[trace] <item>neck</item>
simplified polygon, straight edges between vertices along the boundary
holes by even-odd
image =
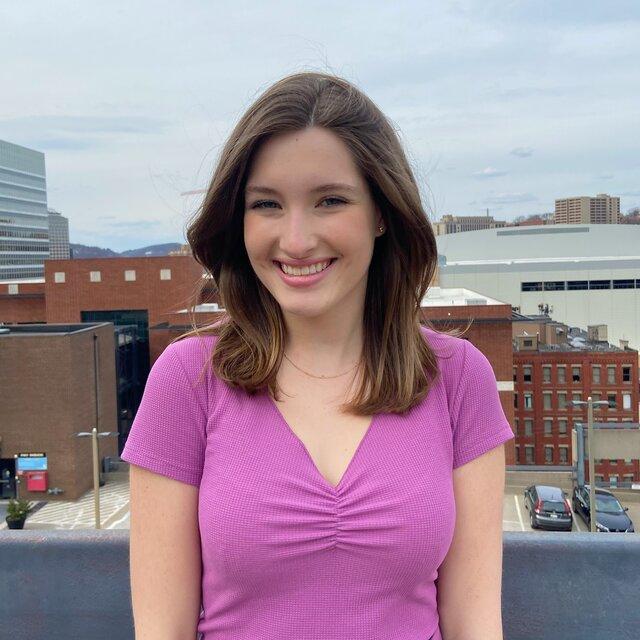
[[[333,317],[327,316],[311,318],[284,313],[287,336],[285,343],[285,352],[293,363],[314,373],[325,374],[339,373],[354,365],[361,358],[364,334],[361,315],[338,313],[333,314]]]

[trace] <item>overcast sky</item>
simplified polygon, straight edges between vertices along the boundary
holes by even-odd
[[[341,1],[176,0],[82,1],[4,0],[0,5],[0,138],[45,152],[49,205],[69,217],[71,241],[122,250],[164,242],[184,242],[184,223],[199,201],[180,192],[206,187],[222,143],[241,114],[262,91],[281,76],[304,69],[340,74],[363,89],[397,125],[433,220],[446,213],[465,215],[490,214],[508,221],[518,215],[553,211],[554,198],[604,192],[620,196],[622,211],[640,205],[640,1],[564,1],[560,2],[489,0],[431,1]]]

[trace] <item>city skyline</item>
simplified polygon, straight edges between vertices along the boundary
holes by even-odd
[[[343,76],[363,89],[396,125],[433,221],[444,215],[489,215],[509,221],[519,216],[553,211],[555,198],[603,193],[620,196],[621,213],[640,205],[640,165],[633,140],[640,137],[637,115],[637,58],[640,51],[640,8],[632,3],[583,3],[579,15],[569,7],[543,6],[530,2],[438,2],[426,15],[420,2],[326,4],[301,8],[296,4],[217,7],[193,0],[174,7],[158,8],[146,1],[127,8],[93,6],[80,16],[74,3],[65,0],[57,5],[56,32],[39,18],[46,6],[43,1],[0,9],[7,33],[0,44],[4,62],[0,77],[12,90],[0,113],[0,138],[46,153],[48,203],[69,218],[71,242],[127,250],[138,245],[182,241],[185,222],[202,197],[179,195],[206,187],[219,150],[239,116],[263,90],[282,75],[303,70],[327,71]]]

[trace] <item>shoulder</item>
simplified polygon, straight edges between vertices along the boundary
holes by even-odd
[[[219,338],[217,336],[209,334],[200,334],[180,338],[168,344],[155,363],[161,362],[170,367],[177,367],[181,368],[186,376],[190,379],[194,380],[199,377],[203,370],[210,362],[215,345]]]
[[[214,347],[219,338],[218,336],[209,334],[200,334],[198,335],[191,335],[179,338],[167,345],[164,352],[170,352],[172,356],[181,360],[186,364],[195,360],[199,360],[207,357],[211,355]]]
[[[429,327],[421,325],[420,329],[425,339],[437,358],[441,367],[450,367],[452,363],[456,363],[464,359],[468,341],[462,338],[435,330]]]
[[[465,338],[439,332],[428,327],[421,326],[421,330],[438,361],[438,366],[446,386],[457,388],[462,379],[466,377],[472,372],[479,370],[486,371],[491,366],[487,358],[475,345]]]

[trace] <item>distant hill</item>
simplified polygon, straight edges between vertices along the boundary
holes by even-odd
[[[181,245],[180,243],[168,243],[148,246],[137,249],[129,250],[118,253],[110,249],[79,244],[70,243],[71,256],[75,259],[102,258],[135,257],[166,256],[171,251],[179,249]]]

